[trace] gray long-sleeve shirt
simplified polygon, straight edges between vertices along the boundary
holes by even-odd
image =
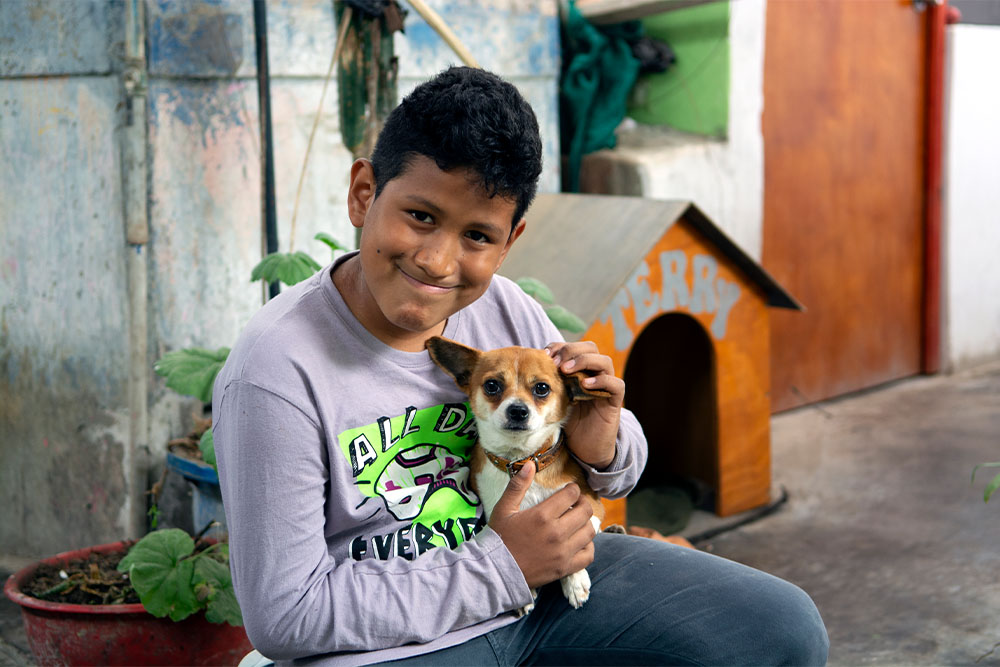
[[[424,352],[410,353],[393,349],[372,336],[351,313],[331,279],[338,262],[269,302],[248,323],[216,380],[213,401],[213,430],[229,536],[233,581],[250,639],[259,651],[278,662],[311,657],[325,664],[355,664],[396,659],[458,644],[515,620],[511,611],[532,601],[524,577],[498,535],[485,525],[479,501],[469,489],[467,459],[475,437],[465,396]],[[447,320],[444,336],[480,349],[517,345],[539,348],[562,338],[538,305],[509,280],[496,276],[484,296]],[[605,497],[621,497],[633,487],[646,460],[646,443],[635,417],[623,410],[615,460],[604,472],[583,465],[592,487]]]

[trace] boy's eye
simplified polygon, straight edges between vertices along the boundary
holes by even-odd
[[[484,382],[483,387],[484,392],[489,396],[495,396],[499,394],[502,390],[502,386],[500,382],[494,379],[489,379]]]
[[[467,237],[473,241],[477,243],[489,243],[490,239],[487,235],[480,231],[472,230],[467,233]]]
[[[533,390],[533,395],[538,398],[544,398],[549,395],[551,390],[549,385],[543,382],[539,382],[534,385]]]
[[[412,210],[408,212],[410,216],[419,222],[425,223],[429,223],[434,220],[430,214],[423,211],[416,210]]]

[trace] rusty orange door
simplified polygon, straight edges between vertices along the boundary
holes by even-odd
[[[912,375],[920,372],[923,271],[923,206],[926,39],[926,15],[903,0],[834,1],[770,0],[767,5],[763,126],[765,171],[764,190],[763,262],[768,271],[808,309],[805,313],[771,310],[772,410],[778,411]]]

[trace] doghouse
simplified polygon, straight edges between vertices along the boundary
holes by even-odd
[[[710,490],[710,508],[723,517],[765,504],[770,500],[769,306],[801,310],[801,305],[690,202],[598,195],[540,194],[526,215],[529,231],[513,247],[500,273],[513,279],[533,276],[551,288],[557,302],[584,320],[587,330],[575,339],[592,340],[613,359],[617,373],[627,382],[626,406],[637,415],[649,442],[650,456],[642,478],[643,482],[687,478]],[[606,501],[609,523],[625,523],[625,501]]]

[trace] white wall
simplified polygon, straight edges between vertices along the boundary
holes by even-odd
[[[958,25],[949,26],[946,82],[947,98],[945,129],[944,237],[943,278],[945,361],[948,368],[955,370],[1000,355],[1000,75],[996,72],[1000,58],[1000,26]]]

